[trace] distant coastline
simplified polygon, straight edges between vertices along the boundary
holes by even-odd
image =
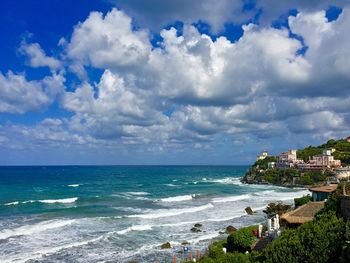
[[[278,156],[270,156],[267,151],[263,151],[257,158],[256,162],[251,166],[242,179],[242,183],[253,184],[259,184],[274,185],[288,187],[308,187],[332,182],[336,182],[342,179],[350,176],[350,140],[347,138],[339,140],[330,140],[326,143],[317,147],[311,146],[298,150],[292,150],[282,153]]]

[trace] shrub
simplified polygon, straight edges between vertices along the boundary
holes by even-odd
[[[292,206],[290,205],[284,204],[281,202],[271,202],[273,203],[269,203],[265,210],[262,211],[266,214],[267,214],[268,217],[271,217],[277,214],[280,215],[284,214],[285,213],[290,210]]]
[[[303,205],[311,201],[312,201],[312,197],[308,194],[308,195],[303,196],[299,198],[294,198],[294,201],[295,207],[298,207]]]
[[[216,258],[218,258],[224,255],[223,248],[227,246],[226,241],[227,240],[220,240],[222,241],[217,241],[210,245],[209,248],[208,256],[215,259]]]
[[[232,252],[236,251],[241,252],[251,251],[251,247],[256,238],[253,234],[253,230],[259,228],[256,226],[252,226],[248,227],[242,228],[241,229],[232,234],[228,236],[227,241],[227,250],[228,252]]]
[[[320,263],[325,262],[334,262],[333,260],[338,257],[344,236],[345,222],[337,217],[334,212],[328,214],[320,219],[309,222],[296,229],[289,229],[284,231],[279,239],[276,240],[272,243],[264,250],[263,254],[266,262],[276,262],[280,263],[289,262],[303,262],[307,263],[316,262]]]

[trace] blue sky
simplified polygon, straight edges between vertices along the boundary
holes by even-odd
[[[0,3],[0,29],[2,33],[0,47],[0,165],[30,164],[250,164],[261,150],[266,149],[275,154],[283,150],[321,143],[331,138],[341,138],[349,135],[350,117],[350,58],[349,43],[350,11],[348,1],[284,1],[262,0],[251,1],[207,0],[200,1],[118,0],[71,1],[67,0],[35,1],[5,0]]]

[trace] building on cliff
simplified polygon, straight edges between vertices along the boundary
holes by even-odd
[[[332,154],[335,150],[336,149],[325,149],[322,154],[319,154],[312,157],[307,163],[299,164],[298,165],[298,169],[305,170],[319,170],[335,168],[340,168],[341,166],[341,161],[339,160],[334,159],[334,155],[333,157]]]
[[[263,160],[267,157],[268,157],[268,153],[266,150],[264,151],[258,156],[257,155],[256,161]]]
[[[290,168],[297,167],[297,165],[303,163],[303,160],[299,159],[297,159],[297,151],[295,150],[289,150],[288,152],[284,152],[279,155],[278,158],[277,165],[276,163],[277,168]]]

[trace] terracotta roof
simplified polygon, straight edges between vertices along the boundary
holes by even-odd
[[[329,185],[321,186],[317,187],[309,188],[310,191],[315,192],[323,192],[328,193],[335,192],[337,188],[338,185],[336,184],[333,184]]]
[[[310,202],[290,212],[286,213],[281,216],[281,220],[282,219],[286,221],[290,224],[302,224],[309,221],[313,220],[316,213],[324,207],[324,201],[320,201],[322,202]]]

